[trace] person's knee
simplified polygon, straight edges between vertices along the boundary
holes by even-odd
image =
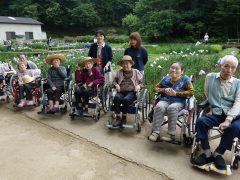
[[[233,133],[239,136],[240,136],[240,123],[232,123],[226,130],[229,132]]]
[[[197,119],[196,124],[196,128],[206,127],[205,126],[205,122],[203,121],[205,121],[204,117],[201,117]]]
[[[117,102],[121,100],[121,98],[117,93],[114,98],[114,102],[116,102],[117,100]]]
[[[164,113],[166,108],[163,104],[158,103],[154,108],[154,112],[159,112]]]

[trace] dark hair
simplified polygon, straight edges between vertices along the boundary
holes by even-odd
[[[173,62],[169,65],[171,66],[175,63],[179,64],[179,65],[181,69],[182,72],[184,70],[184,66],[180,61],[176,61],[174,62]]]
[[[22,53],[19,53],[18,57],[20,57],[21,55],[25,55],[23,56],[27,57],[26,53],[20,52]]]
[[[139,48],[141,46],[142,42],[142,40],[140,34],[138,32],[134,32],[130,34],[129,39],[132,40],[130,39],[135,39],[137,42],[137,48]]]
[[[105,37],[106,36],[104,31],[100,29],[95,32],[95,36],[97,36],[99,34],[104,36]]]

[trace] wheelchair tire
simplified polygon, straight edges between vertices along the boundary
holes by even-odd
[[[137,133],[140,133],[141,131],[141,125],[139,121],[136,125],[137,127],[136,126],[137,130],[136,128]]]
[[[193,138],[191,137],[183,137],[183,143],[186,147],[190,147],[193,143]]]
[[[60,113],[65,114],[67,111],[67,107],[62,107],[64,108],[60,108]]]
[[[7,94],[6,101],[8,103],[10,103],[10,98]]]
[[[237,156],[234,161],[232,167],[233,169],[237,170],[239,168],[239,164],[240,158],[239,156]]]

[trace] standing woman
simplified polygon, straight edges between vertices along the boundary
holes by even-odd
[[[125,50],[124,55],[128,55],[131,56],[134,62],[133,68],[138,69],[144,76],[144,67],[148,60],[148,53],[146,49],[141,45],[142,43],[141,37],[139,33],[138,32],[134,32],[130,34],[129,39],[130,43],[130,47]]]
[[[98,30],[95,34],[97,41],[97,42],[92,44],[89,50],[88,55],[88,56],[93,58],[97,58],[98,60],[95,65],[97,68],[98,66],[99,71],[103,74],[106,72],[110,72],[111,71],[110,64],[111,66],[112,56],[112,48],[108,45],[105,42],[105,35],[104,31],[100,30]]]

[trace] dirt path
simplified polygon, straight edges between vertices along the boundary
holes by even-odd
[[[50,179],[67,180],[73,180],[77,179],[84,180],[93,179],[108,180],[106,179],[116,180],[125,179],[123,180],[138,179],[148,180],[161,179],[169,179],[165,175],[144,166],[133,163],[111,154],[109,151],[79,137],[71,136],[48,126],[28,118],[19,112],[14,112],[0,106],[0,180],[28,180],[42,179],[46,180]]]

